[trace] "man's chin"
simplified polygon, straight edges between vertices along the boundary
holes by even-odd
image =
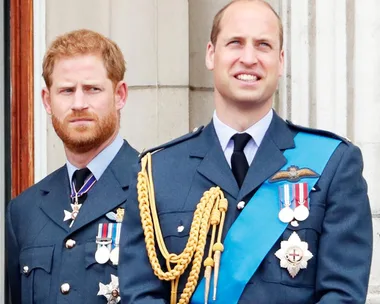
[[[78,140],[72,139],[71,140],[64,142],[65,147],[72,152],[80,154],[89,152],[99,146],[99,144],[97,141],[89,139],[86,140],[82,139]]]
[[[263,103],[263,100],[258,96],[250,94],[242,94],[240,95],[235,97],[235,103],[236,103],[243,106],[250,106],[259,105]]]

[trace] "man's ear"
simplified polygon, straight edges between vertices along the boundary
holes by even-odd
[[[208,42],[206,50],[206,54],[205,59],[206,66],[208,70],[213,70],[214,68],[214,59],[215,49],[214,45],[210,42]]]
[[[125,81],[121,81],[116,85],[115,90],[115,102],[116,110],[120,110],[125,106],[128,95],[128,87]]]
[[[282,49],[280,53],[280,63],[279,76],[280,78],[283,74],[284,64],[284,50]]]
[[[45,87],[46,88],[43,88],[41,93],[42,99],[43,104],[46,111],[50,116],[52,112],[51,109],[51,103],[50,94],[49,90]]]

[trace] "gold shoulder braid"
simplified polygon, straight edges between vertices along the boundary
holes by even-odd
[[[148,257],[155,275],[161,280],[171,281],[171,304],[175,304],[177,300],[177,290],[180,277],[193,259],[191,270],[184,289],[178,303],[184,304],[189,302],[192,295],[197,285],[198,280],[207,239],[207,235],[211,224],[212,228],[212,232],[208,257],[204,260],[206,285],[205,288],[205,303],[207,303],[212,269],[214,266],[214,279],[213,298],[216,299],[217,284],[221,253],[224,248],[221,240],[225,217],[228,206],[227,200],[219,187],[213,187],[205,192],[197,205],[192,222],[188,240],[186,246],[180,255],[169,253],[165,245],[160,226],[156,208],[154,188],[152,176],[152,161],[151,154],[147,153],[141,160],[141,170],[138,175],[138,181],[137,186],[140,215],[143,229]],[[158,260],[155,245],[155,236],[161,253],[165,259],[168,271],[164,272],[161,268]]]

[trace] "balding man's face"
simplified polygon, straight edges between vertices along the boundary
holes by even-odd
[[[215,46],[209,43],[206,58],[207,67],[214,72],[214,83],[217,96],[216,102],[257,104],[262,103],[271,103],[273,95],[277,87],[279,77],[282,75],[283,65],[283,53],[280,48],[278,19],[267,6],[259,1],[255,2],[241,1],[230,6],[225,12],[220,24],[220,32]]]

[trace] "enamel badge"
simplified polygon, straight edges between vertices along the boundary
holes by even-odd
[[[118,277],[111,274],[111,281],[110,283],[106,285],[102,283],[99,283],[99,290],[97,295],[100,296],[104,296],[107,300],[107,304],[116,304],[120,302],[121,300],[119,289],[119,281]]]
[[[121,223],[123,221],[124,215],[124,208],[119,207],[121,208],[116,209],[118,210],[108,212],[106,215],[106,217],[110,220],[114,222]]]
[[[298,273],[300,269],[306,269],[308,261],[313,257],[312,253],[308,249],[308,243],[301,241],[301,240],[296,232],[293,232],[287,241],[282,241],[280,249],[276,251],[275,256],[280,259],[280,264],[281,268],[286,268],[293,279]]]
[[[72,226],[77,216],[82,205],[81,204],[73,203],[75,204],[71,204],[72,212],[70,212],[66,210],[64,210],[64,221],[72,220],[71,224],[70,222],[70,227]]]

